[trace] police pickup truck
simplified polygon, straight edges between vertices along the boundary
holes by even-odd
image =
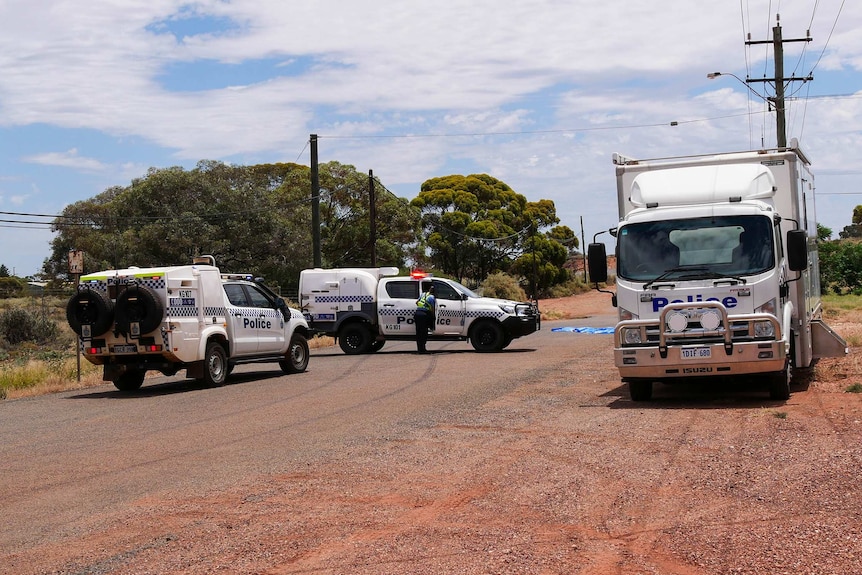
[[[481,297],[456,281],[435,277],[419,272],[395,278],[400,271],[394,267],[377,268],[307,269],[300,273],[299,289],[300,305],[312,331],[336,337],[342,350],[348,354],[373,352],[382,348],[386,340],[416,340],[414,317],[417,299],[430,283],[434,285],[436,302],[436,320],[428,341],[469,340],[476,351],[483,352],[500,351],[509,345],[513,339],[533,333],[540,328],[540,316],[536,304]]]
[[[68,324],[78,334],[81,351],[87,360],[104,368],[103,379],[112,382],[120,391],[133,391],[141,388],[147,370],[156,370],[170,376],[185,368],[188,377],[201,380],[208,386],[221,386],[235,364],[257,362],[278,362],[284,373],[298,373],[306,370],[309,361],[308,324],[299,310],[289,308],[281,298],[247,274],[221,274],[212,256],[202,256],[192,265],[108,270],[82,276],[76,292],[68,302],[66,312]]]

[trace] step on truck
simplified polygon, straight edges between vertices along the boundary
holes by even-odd
[[[103,379],[112,382],[120,391],[134,391],[142,386],[146,371],[155,370],[170,376],[185,368],[188,377],[203,381],[208,387],[221,385],[235,365],[243,363],[276,362],[286,374],[306,371],[309,362],[308,325],[300,311],[288,307],[282,298],[249,274],[224,274],[216,267],[213,256],[201,256],[191,265],[107,270],[81,276],[76,292],[68,301],[66,312],[68,323],[78,336],[81,352],[90,363],[103,366]]]
[[[428,341],[448,341],[469,340],[477,352],[503,351],[514,339],[534,332],[540,328],[540,316],[537,304],[482,297],[454,280],[439,278],[417,271],[408,276],[398,276],[400,270],[395,267],[374,268],[306,269],[300,273],[299,289],[300,305],[312,331],[335,337],[346,354],[358,354],[379,351],[387,340],[416,340],[414,317],[418,298],[432,283],[435,289],[436,317]]]
[[[616,239],[616,292],[612,299],[620,317],[614,333],[614,360],[623,381],[628,383],[632,401],[650,400],[654,383],[690,378],[721,380],[721,376],[754,375],[766,379],[772,399],[789,399],[793,369],[809,369],[818,358],[846,355],[847,343],[822,321],[813,178],[808,160],[794,139],[788,148],[713,155],[637,160],[614,154],[620,221],[610,232]],[[605,244],[593,241],[588,256],[591,282],[606,283],[608,273]]]

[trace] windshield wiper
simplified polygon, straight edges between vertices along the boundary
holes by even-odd
[[[725,279],[734,280],[744,285],[748,282],[746,279],[742,277],[733,275],[717,273],[712,271],[710,271],[698,277],[705,279],[717,279],[715,280]]]
[[[669,269],[656,278],[643,285],[644,291],[654,284],[666,278],[672,273],[687,272],[693,272],[677,276],[675,279],[681,280],[702,279],[714,279],[718,280],[723,279],[734,280],[744,285],[748,282],[745,278],[738,276],[718,273],[713,271],[706,267],[697,267],[682,266]]]
[[[675,273],[684,272],[704,272],[708,271],[708,268],[700,266],[676,266],[678,267],[673,267],[666,270],[657,277],[643,285],[643,290],[649,289],[649,287]]]

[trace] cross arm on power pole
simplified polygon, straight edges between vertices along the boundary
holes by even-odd
[[[808,81],[813,80],[813,76],[799,77],[793,76],[789,78],[784,78],[783,53],[783,43],[788,42],[809,42],[813,39],[807,34],[805,38],[783,40],[780,23],[773,27],[773,39],[769,41],[747,41],[745,45],[773,43],[774,67],[775,71],[774,78],[753,79],[747,78],[745,83],[760,82],[774,83],[775,89],[775,98],[769,98],[775,105],[776,114],[777,148],[786,148],[785,92],[785,83],[796,81]]]

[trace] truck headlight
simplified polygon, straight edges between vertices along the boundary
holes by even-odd
[[[623,337],[625,344],[638,344],[642,343],[641,334],[640,329],[624,329]]]
[[[772,322],[761,321],[759,322],[755,322],[754,329],[754,333],[755,337],[775,337],[775,331]],[[755,313],[765,313],[776,316],[776,299],[774,298],[755,309]]]
[[[510,315],[515,315],[515,307],[514,305],[504,304],[500,304],[499,306],[501,310]]]
[[[772,323],[767,321],[761,321],[755,322],[754,329],[754,333],[755,337],[774,337],[775,335],[774,327]]]

